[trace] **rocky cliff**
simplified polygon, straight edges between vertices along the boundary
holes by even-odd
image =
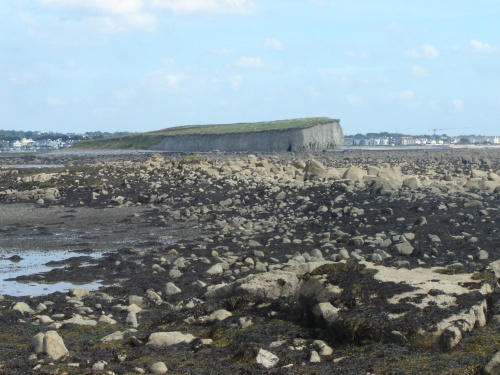
[[[198,134],[167,136],[160,142],[150,147],[149,150],[157,150],[183,152],[200,152],[216,150],[225,151],[249,151],[272,152],[301,151],[306,151],[330,149],[341,149],[343,142],[343,132],[339,120],[332,120],[331,122],[303,128],[298,128],[239,133],[215,134]]]

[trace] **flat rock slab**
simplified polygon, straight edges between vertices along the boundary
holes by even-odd
[[[366,262],[360,263],[349,261],[320,266],[305,276],[299,290],[299,299],[310,315],[314,316],[318,325],[328,327],[332,336],[359,341],[368,339],[401,342],[401,334],[410,342],[418,346],[440,345],[442,349],[450,349],[460,342],[463,334],[470,331],[476,326],[485,326],[487,307],[486,296],[492,292],[497,279],[491,270],[476,274],[462,273],[460,268],[424,268],[408,269],[387,267]],[[325,303],[330,303],[335,309],[337,317],[321,315]]]

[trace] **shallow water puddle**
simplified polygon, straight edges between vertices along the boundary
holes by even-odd
[[[81,255],[76,253],[62,250],[49,251],[0,249],[0,294],[19,296],[30,295],[35,296],[47,294],[54,292],[66,292],[73,287],[81,287],[88,288],[92,290],[98,289],[101,285],[98,281],[87,284],[76,284],[65,282],[50,284],[31,282],[24,283],[15,281],[6,281],[9,279],[24,275],[45,272],[57,267],[49,267],[44,264],[53,261],[59,261]],[[89,256],[95,258],[99,258],[103,254],[100,252],[95,252]],[[7,259],[15,255],[19,255],[22,259],[18,261]]]

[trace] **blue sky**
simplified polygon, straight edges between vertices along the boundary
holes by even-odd
[[[4,0],[0,12],[0,129],[76,132],[95,131],[150,131],[178,125],[248,122],[322,116],[340,119],[345,134],[388,131],[412,134],[431,134],[435,127],[438,134],[457,135],[461,134],[500,135],[500,29],[498,25],[500,1],[424,0],[415,1],[253,0]]]

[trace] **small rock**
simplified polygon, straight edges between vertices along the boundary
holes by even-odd
[[[63,340],[56,331],[47,331],[43,338],[43,345],[42,343],[43,352],[50,356],[54,361],[56,361],[63,357],[69,354],[69,352],[64,343]]]
[[[402,255],[411,255],[414,249],[412,245],[408,242],[402,242],[404,243],[399,243],[395,245],[396,250]]]
[[[95,363],[92,367],[92,371],[95,373],[103,372],[104,371],[107,364],[107,362],[102,360]]]
[[[90,292],[88,288],[70,288],[69,292],[71,296],[73,296],[81,299],[90,295]]]
[[[168,369],[164,362],[156,362],[150,366],[150,371],[151,373],[156,375],[159,374],[164,374],[168,372]]]
[[[181,343],[190,343],[196,338],[190,334],[184,334],[180,332],[158,332],[150,335],[148,341],[146,345],[157,347],[162,347],[169,346]]]
[[[27,303],[23,302],[18,302],[13,306],[12,310],[15,310],[21,312],[22,314],[26,313],[31,314],[35,313],[35,311],[31,309]]]
[[[221,265],[219,264],[215,264],[206,271],[207,274],[212,275],[218,275],[223,273],[224,271]]]
[[[317,363],[321,362],[321,360],[320,356],[317,351],[312,351],[311,354],[309,361],[309,362],[313,363]]]
[[[489,256],[488,252],[484,250],[480,250],[478,253],[478,258],[481,260],[485,260],[489,258]]]
[[[491,375],[496,374],[499,372],[500,368],[500,352],[497,352],[490,360],[486,365],[483,370],[483,374],[486,375]]]
[[[279,362],[279,358],[277,356],[270,352],[263,349],[260,349],[257,356],[256,361],[257,363],[262,365],[263,366],[267,369],[269,369],[273,367]]]
[[[181,289],[176,286],[173,282],[170,282],[166,284],[165,290],[165,294],[168,296],[170,296],[181,293],[182,291]]]

